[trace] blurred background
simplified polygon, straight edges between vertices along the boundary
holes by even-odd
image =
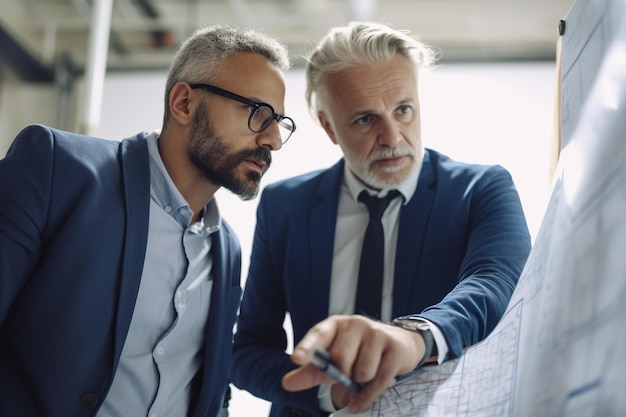
[[[309,114],[304,101],[304,57],[330,28],[356,20],[378,21],[407,31],[440,51],[438,66],[420,76],[420,91],[423,144],[463,161],[502,165],[510,171],[519,190],[533,238],[538,233],[551,183],[552,149],[558,131],[555,121],[558,98],[557,46],[559,21],[565,17],[574,0],[181,0],[0,0],[0,157],[4,155],[15,135],[28,124],[37,123],[117,140],[137,133],[161,129],[164,87],[168,65],[179,44],[197,28],[213,24],[232,24],[260,29],[280,39],[289,49],[293,66],[287,73],[286,113],[296,121],[298,129],[282,150],[273,155],[274,161],[262,184],[332,165],[341,154]],[[217,195],[222,214],[240,236],[243,254],[243,283],[246,277],[257,200],[243,202],[223,189]],[[270,404],[235,388],[230,413],[234,417],[266,416]]]

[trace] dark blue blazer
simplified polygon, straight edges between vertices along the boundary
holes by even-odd
[[[120,142],[96,139],[38,126],[29,126],[19,134],[0,165],[0,417],[27,416],[66,417],[93,416],[106,396],[115,372],[129,327],[139,286],[147,242],[150,194],[149,161],[145,132]],[[224,221],[214,239],[212,254],[215,280],[213,287],[203,366],[196,378],[198,390],[190,416],[212,417],[217,415],[227,383],[234,321],[241,294],[240,283],[241,256],[239,243],[231,228]]]
[[[461,356],[463,349],[485,338],[503,315],[530,250],[530,237],[518,193],[508,172],[500,166],[483,166],[460,163],[427,148],[415,195],[401,210],[393,293],[393,317],[416,314],[437,324],[445,337],[452,357]],[[295,344],[301,339],[308,329],[328,315],[331,267],[338,201],[344,166],[342,160],[329,169],[308,174],[267,186],[260,200],[250,266],[235,336],[232,379],[235,385],[272,402],[272,416],[299,415],[291,409],[305,410],[313,415],[320,415],[315,389],[297,393],[289,393],[281,388],[281,377],[294,367],[286,353],[287,341],[283,323],[287,312],[291,317]],[[354,260],[354,268],[358,268],[358,259]]]

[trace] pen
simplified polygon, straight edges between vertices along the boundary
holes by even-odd
[[[312,363],[326,374],[338,382],[356,392],[360,391],[360,385],[358,384],[352,379],[333,364],[327,351],[321,348],[316,348],[313,358]]]

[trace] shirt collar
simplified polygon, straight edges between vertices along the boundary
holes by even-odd
[[[188,227],[191,221],[193,214],[187,202],[173,182],[162,161],[158,148],[158,132],[153,132],[146,138],[148,147],[150,171],[150,186],[152,199],[162,208],[174,218],[184,227]],[[204,208],[202,218],[199,227],[210,233],[218,229],[220,220],[220,213],[215,198],[212,198]]]

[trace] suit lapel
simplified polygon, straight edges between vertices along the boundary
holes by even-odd
[[[207,327],[206,340],[204,352],[203,370],[199,371],[203,374],[202,382],[193,415],[206,415],[211,406],[219,400],[211,397],[211,393],[219,392],[223,388],[215,383],[221,379],[221,372],[226,371],[230,365],[222,363],[230,358],[230,344],[236,313],[241,297],[241,287],[234,284],[233,280],[239,281],[241,273],[241,252],[234,240],[226,238],[231,231],[223,221],[219,231],[212,235],[213,283]]]
[[[435,197],[434,186],[436,179],[434,168],[430,160],[429,152],[425,151],[423,164],[416,190],[412,198],[407,205],[403,206],[401,212],[397,244],[396,261],[394,274],[393,305],[393,318],[406,314],[410,297],[414,275],[423,246],[426,234],[428,221],[430,216]]]
[[[232,262],[229,262],[228,257],[232,252],[226,246],[226,242],[223,231],[221,230],[212,235],[212,244],[211,255],[213,259],[212,270],[213,285],[211,291],[211,295],[210,308],[208,318],[206,340],[213,341],[212,343],[206,343],[204,366],[209,369],[214,368],[212,361],[217,360],[223,357],[220,353],[215,351],[215,348],[223,345],[218,342],[225,326],[232,324],[226,317],[223,310],[225,310],[230,300],[230,295],[228,292],[231,287],[229,284],[229,279],[234,276],[240,276],[240,271],[231,271]]]
[[[329,308],[329,298],[331,273],[339,194],[344,166],[343,158],[324,174],[317,189],[316,197],[317,201],[312,210],[308,227],[310,239],[309,245],[310,257],[312,261],[311,270],[310,295],[311,293],[312,318],[314,323],[327,317]]]
[[[125,226],[126,234],[124,244],[116,327],[115,350],[115,358],[114,367],[116,367],[121,353],[130,324],[141,279],[147,243],[150,196],[150,186],[149,163],[147,145],[144,133],[133,138],[122,141],[119,150],[122,170],[123,184],[123,191],[126,204],[126,215]]]

